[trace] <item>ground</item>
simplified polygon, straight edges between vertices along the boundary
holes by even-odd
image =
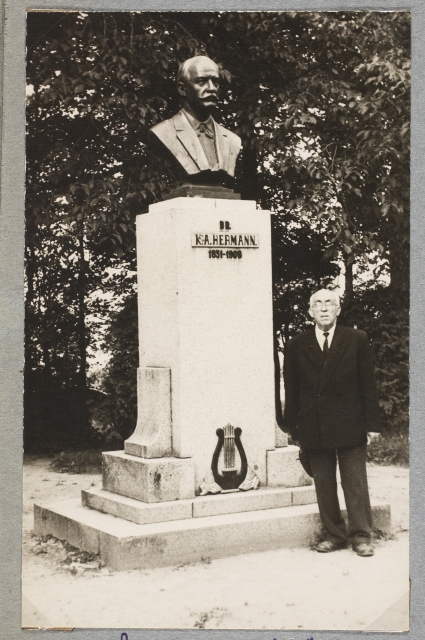
[[[393,534],[389,539],[376,541],[375,557],[362,559],[348,549],[329,554],[319,554],[309,549],[283,549],[191,564],[150,570],[117,572],[101,565],[99,558],[90,556],[52,538],[41,539],[32,533],[34,502],[43,503],[79,496],[81,489],[101,485],[101,475],[57,473],[51,470],[49,458],[26,457],[24,468],[23,553],[23,627],[96,627],[125,629],[136,628],[303,629],[309,632],[320,629],[337,630],[408,630],[408,577],[409,478],[408,469],[395,466],[369,466],[368,472],[372,501],[390,503],[392,512]]]

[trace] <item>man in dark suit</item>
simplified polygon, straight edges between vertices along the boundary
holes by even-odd
[[[194,56],[180,65],[176,84],[182,100],[182,108],[175,116],[156,125],[151,130],[151,143],[155,138],[157,142],[156,146],[161,156],[161,150],[167,153],[168,159],[173,159],[188,182],[215,184],[232,185],[236,163],[241,147],[241,139],[235,134],[223,127],[214,120],[212,114],[217,107],[220,78],[218,65],[206,56]]]
[[[315,328],[301,333],[288,342],[284,362],[285,396],[285,421],[293,440],[298,441],[310,464],[314,479],[320,516],[327,537],[315,547],[318,552],[329,552],[346,547],[348,541],[359,556],[373,556],[373,547],[371,543],[372,521],[366,471],[366,447],[369,433],[380,432],[379,408],[372,353],[366,333],[362,331],[337,325],[336,321],[340,311],[339,296],[334,292],[323,288],[311,296],[309,313],[316,323]],[[336,470],[338,460],[342,486],[345,498],[349,525],[348,532],[341,514],[337,493]]]

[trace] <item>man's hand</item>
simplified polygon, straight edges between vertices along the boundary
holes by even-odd
[[[382,433],[376,432],[368,432],[367,437],[367,445],[368,445],[380,438],[381,434]]]

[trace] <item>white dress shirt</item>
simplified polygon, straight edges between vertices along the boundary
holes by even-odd
[[[315,334],[320,347],[323,352],[324,343],[326,338],[324,335],[324,332],[318,328],[317,323],[315,329]],[[328,335],[328,346],[330,347],[332,342],[333,336],[335,331],[336,323],[327,331]]]

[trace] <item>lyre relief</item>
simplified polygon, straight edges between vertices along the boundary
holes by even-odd
[[[239,427],[235,429],[232,425],[228,424],[223,428],[217,429],[218,442],[212,458],[211,468],[215,482],[224,490],[238,489],[247,476],[248,468],[247,458],[241,440],[242,431]],[[219,456],[223,450],[223,458],[224,466],[221,474],[218,469]],[[236,449],[238,450],[240,458],[240,471],[236,465]]]

